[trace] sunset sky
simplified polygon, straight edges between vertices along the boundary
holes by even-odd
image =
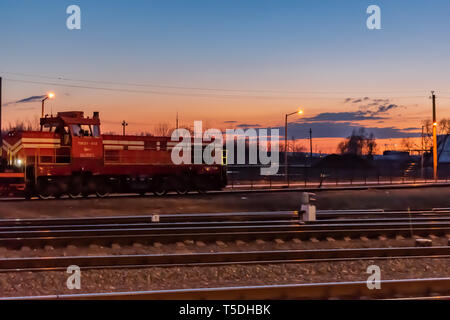
[[[237,127],[279,127],[284,131],[284,114],[303,108],[304,116],[290,116],[289,138],[304,139],[312,127],[316,150],[334,153],[337,144],[355,128],[364,127],[375,134],[383,151],[385,144],[397,144],[400,138],[420,136],[421,121],[431,116],[430,90],[437,91],[438,118],[450,117],[450,4],[449,0],[343,1],[234,0],[82,1],[48,1],[0,0],[0,74],[3,78],[3,127],[18,120],[32,120],[40,115],[40,102],[32,98],[30,102],[15,102],[54,91],[57,98],[47,103],[47,112],[79,110],[89,113],[100,111],[104,131],[121,132],[121,120],[127,120],[129,133],[152,131],[160,122],[175,126],[175,118],[178,111],[181,125],[192,126],[194,120],[203,120],[207,126],[223,129]],[[374,3],[381,7],[382,30],[367,30],[366,25],[366,7]],[[81,7],[81,30],[67,30],[66,25],[66,7],[75,3]]]

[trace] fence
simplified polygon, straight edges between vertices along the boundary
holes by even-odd
[[[263,176],[260,173],[261,166],[255,165],[230,165],[228,168],[228,187],[233,189],[236,188],[264,188],[295,187],[324,187],[360,185],[378,185],[424,183],[434,183],[433,171],[431,167],[419,168],[399,168],[395,166],[386,166],[367,169],[317,168],[306,166],[296,165],[288,166],[288,176],[284,174],[285,167],[281,165],[276,175]],[[446,166],[438,169],[438,182],[450,182],[450,167]]]

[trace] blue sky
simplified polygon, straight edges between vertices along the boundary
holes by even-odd
[[[438,92],[439,116],[450,117],[450,42],[448,36],[450,29],[450,2],[442,0],[426,1],[336,1],[187,0],[181,1],[45,1],[1,0],[0,5],[0,26],[2,31],[0,55],[0,72],[5,79],[5,103],[54,90],[58,96],[49,106],[55,110],[80,109],[88,111],[99,110],[112,131],[124,116],[124,108],[132,131],[146,130],[157,123],[170,121],[178,111],[183,121],[204,120],[218,126],[227,121],[277,126],[282,124],[283,114],[301,106],[309,118],[325,113],[358,112],[362,106],[345,104],[345,98],[384,98],[401,107],[383,113],[383,123],[366,120],[352,121],[345,131],[345,120],[337,125],[334,136],[347,136],[353,125],[386,128],[386,134],[396,129],[420,127],[420,121],[429,115],[429,91],[433,89]],[[40,113],[38,103],[5,107],[6,122]],[[382,30],[367,30],[366,25],[366,7],[371,4],[380,5],[382,15]],[[72,4],[80,5],[82,15],[82,30],[66,29],[66,7]],[[90,86],[145,90],[150,92],[117,92],[79,87]],[[143,87],[104,84],[109,81],[157,85],[152,87]],[[62,80],[58,78],[101,81],[97,83]],[[294,129],[294,133],[300,137],[308,132]],[[79,86],[63,88],[62,84],[75,84]],[[13,80],[40,82],[45,84],[18,82]],[[170,86],[182,88],[162,88],[157,86]],[[325,138],[326,131],[318,129]],[[34,77],[14,73],[30,74]]]

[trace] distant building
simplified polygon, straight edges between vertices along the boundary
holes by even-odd
[[[410,157],[410,156],[409,152],[405,151],[399,151],[387,150],[383,152],[383,156],[382,158],[383,160],[398,161],[404,161],[409,159]]]
[[[437,147],[438,159],[438,163],[443,164],[450,164],[450,135],[438,135],[440,136],[437,136],[438,149]]]

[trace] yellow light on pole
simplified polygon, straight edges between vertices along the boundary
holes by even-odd
[[[433,170],[434,180],[437,181],[438,179],[438,160],[437,147],[438,149],[437,142],[437,127],[436,106],[436,97],[434,91],[432,91],[432,106],[433,126],[432,130],[433,132]]]
[[[44,105],[46,100],[48,99],[52,99],[56,96],[55,95],[53,92],[49,92],[42,100],[42,104],[41,117],[44,118]]]
[[[285,180],[287,184],[288,182],[288,167],[287,148],[287,136],[288,116],[290,116],[296,114],[302,115],[304,110],[300,109],[296,112],[294,112],[287,114],[285,114],[285,138],[284,153],[284,157],[285,175]]]

